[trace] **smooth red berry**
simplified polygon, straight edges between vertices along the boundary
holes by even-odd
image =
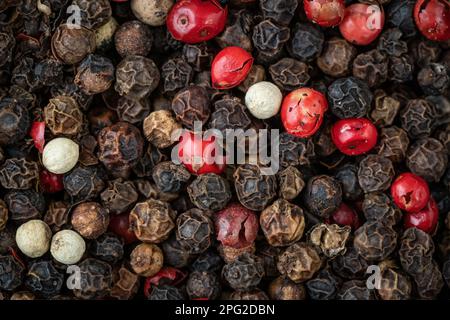
[[[42,170],[40,173],[40,185],[44,193],[55,193],[63,190],[64,189],[63,180],[63,176],[65,175],[59,174],[55,174],[50,172],[46,170]]]
[[[367,45],[374,41],[380,34],[384,26],[385,18],[384,12],[381,7],[371,4],[356,3],[351,5],[346,8],[344,18],[339,27],[342,36],[348,41],[357,45]]]
[[[109,230],[123,238],[125,244],[129,244],[137,241],[138,240],[134,232],[130,229],[129,214],[130,213],[122,213],[124,214],[116,215],[111,215],[109,226]]]
[[[302,88],[291,92],[284,98],[281,109],[281,118],[284,126],[287,132],[298,137],[304,138],[312,136],[320,127],[323,121],[324,115],[328,108],[328,102],[323,94],[311,88]]]
[[[45,143],[45,122],[34,121],[31,126],[31,128],[29,134],[32,139],[33,139],[34,145],[39,152],[42,154]]]
[[[192,44],[210,40],[219,34],[224,28],[227,20],[228,10],[226,6],[224,7],[216,0],[181,0],[174,5],[168,15],[166,23],[169,31],[175,39],[183,42]]]
[[[424,36],[433,41],[446,41],[450,39],[450,2],[447,0],[417,0],[414,10],[414,17],[417,27]]]
[[[340,24],[344,17],[345,11],[345,0],[303,0],[304,8],[307,18],[313,22],[323,27],[327,27],[336,26]]]
[[[341,226],[349,226],[354,230],[358,229],[360,227],[361,223],[357,213],[354,210],[344,203],[341,203],[341,204],[337,210],[332,214],[329,220],[329,223],[333,223],[337,224]]]
[[[363,154],[371,150],[376,145],[378,136],[377,130],[373,123],[369,120],[364,118],[350,118],[348,119],[343,119],[338,121],[332,126],[331,135],[332,140],[336,147],[344,154],[352,156]]]
[[[227,47],[220,51],[215,57],[212,63],[211,74],[212,86],[216,89],[229,89],[237,86],[245,80],[253,64],[254,59],[250,53],[240,47],[232,46],[231,47]]]
[[[192,173],[197,174],[214,173],[219,174],[223,172],[226,166],[225,164],[226,160],[224,156],[216,155],[217,151],[221,149],[214,136],[205,139],[201,134],[196,134],[189,131],[185,131],[180,138],[178,146],[178,157],[185,167]]]
[[[436,203],[431,196],[430,199],[426,206],[421,210],[417,212],[413,213],[409,213],[409,212],[404,215],[404,228],[410,228],[415,227],[432,235],[435,231],[438,223],[439,214],[439,210]]]
[[[401,209],[411,213],[417,212],[421,210],[426,206],[429,201],[430,197],[430,192],[428,184],[424,179],[412,173],[407,172],[399,175],[392,184],[391,189],[391,195],[396,205]]]
[[[255,213],[239,204],[230,204],[228,207],[217,213],[215,220],[215,227],[218,240],[225,246],[236,248],[242,248],[247,247],[253,244],[257,235],[259,226],[258,219]]]

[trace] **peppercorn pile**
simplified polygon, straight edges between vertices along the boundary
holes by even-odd
[[[445,0],[228,0],[2,0],[0,8],[0,299],[133,299],[170,300],[187,299],[280,300],[327,299],[358,300],[449,299],[450,289],[450,3]],[[206,131],[279,129],[279,171],[268,174],[264,162],[247,153],[242,164],[205,152],[216,145],[215,137],[202,137],[193,131],[199,122]],[[234,151],[246,151],[257,142],[248,139]],[[176,141],[171,137],[180,129],[185,129]],[[182,163],[171,161],[175,150]]]

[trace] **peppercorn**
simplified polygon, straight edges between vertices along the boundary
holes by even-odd
[[[142,243],[133,250],[130,255],[130,263],[132,268],[134,272],[141,276],[150,277],[154,275],[159,272],[163,265],[163,254],[160,248],[153,244]]]
[[[11,295],[10,300],[13,301],[31,301],[36,299],[35,295],[33,293],[26,291],[22,291],[20,292],[16,292]]]
[[[418,274],[414,278],[416,286],[417,292],[420,298],[425,299],[435,299],[442,290],[444,286],[444,281],[440,270],[438,265],[435,261],[431,261],[429,265],[425,267],[423,273]]]
[[[416,1],[412,0],[408,0],[404,1],[400,0],[392,0],[390,4],[387,9],[387,13],[388,17],[387,21],[393,26],[400,28],[406,38],[409,38],[415,36],[417,32],[417,30],[414,22],[413,13],[414,6]]]
[[[104,297],[108,295],[111,289],[112,285],[112,269],[110,265],[102,261],[93,258],[89,258],[78,264],[80,275],[80,289],[74,289],[73,291],[74,295],[78,298],[87,300],[90,299],[99,299]]]
[[[89,247],[89,253],[95,257],[106,262],[113,264],[122,259],[124,252],[124,244],[123,240],[116,235],[111,233],[105,233],[92,241]]]
[[[277,174],[279,185],[279,191],[278,193],[280,197],[286,200],[292,200],[296,198],[300,193],[304,189],[305,183],[300,172],[295,166],[289,166],[285,169],[284,169]]]
[[[310,211],[314,214],[321,217],[326,218],[338,208],[342,200],[342,189],[338,181],[331,177],[324,175],[316,176],[308,180],[304,196],[305,204]]]
[[[416,62],[417,66],[426,66],[431,63],[436,63],[439,59],[442,51],[437,42],[430,41],[426,40],[422,40],[420,41],[413,41],[411,50],[413,54],[414,59]]]
[[[408,134],[411,138],[417,138],[423,136],[427,136],[431,134],[434,129],[436,125],[437,114],[435,108],[433,104],[424,99],[414,99],[409,101],[405,108],[401,111],[400,115],[400,119],[402,124],[402,128],[406,130]]]
[[[223,263],[223,262],[219,255],[213,251],[209,250],[208,250],[197,258],[191,265],[190,268],[192,271],[203,272],[217,272],[222,269]]]
[[[350,72],[351,64],[355,57],[356,57],[357,51],[355,47],[345,40],[341,38],[334,37],[326,41],[322,54],[317,58],[317,65],[324,74],[334,77],[338,77],[347,76]]]
[[[116,77],[115,90],[122,96],[127,96],[134,99],[141,99],[145,98],[155,90],[160,81],[160,73],[154,61],[145,57],[135,55],[131,55],[124,58],[116,67]]]
[[[31,220],[21,225],[17,230],[16,235],[16,242],[19,249],[28,257],[35,258],[43,256],[49,249],[50,245],[51,231],[48,225],[41,220]]]
[[[170,111],[166,110],[159,110],[151,113],[145,119],[143,123],[143,127],[144,135],[148,141],[154,145],[158,148],[164,148],[168,147],[174,143],[172,140],[172,134],[177,130],[182,128],[175,120]]]
[[[291,40],[287,48],[289,52],[292,57],[305,62],[311,61],[318,57],[321,53],[323,48],[324,42],[325,41],[323,32],[311,24],[306,24],[296,23],[293,29],[292,33]]]
[[[162,248],[164,256],[164,263],[165,263],[176,268],[181,268],[185,267],[193,260],[194,256],[190,251],[189,243],[183,242],[178,241],[174,234],[167,240],[162,243]]]
[[[195,271],[190,274],[186,284],[186,291],[190,299],[202,299],[213,300],[217,299],[220,293],[220,285],[219,280],[216,274],[211,272],[203,272]]]
[[[324,255],[330,258],[332,258],[345,251],[346,247],[346,243],[350,235],[351,227],[347,226],[341,227],[336,224],[318,224],[310,231],[309,236],[310,242],[318,248],[319,248]]]
[[[394,174],[394,170],[392,162],[387,158],[377,155],[367,155],[360,163],[358,173],[358,177],[359,183],[361,187],[366,193],[368,192],[383,191],[388,189],[392,181]]]
[[[99,204],[95,202],[85,202],[78,205],[73,209],[72,214],[71,223],[74,229],[79,233],[86,239],[95,239],[104,233],[105,233],[109,224],[109,215],[108,211]]]
[[[23,140],[30,126],[30,117],[27,108],[16,100],[12,98],[6,97],[0,97],[0,145],[11,145]]]
[[[335,299],[338,289],[341,284],[341,279],[334,275],[332,271],[328,266],[318,272],[316,276],[310,280],[306,281],[306,286],[307,292],[310,298],[314,300],[330,300]]]
[[[357,173],[358,172],[358,168],[355,164],[351,163],[347,163],[338,168],[335,173],[335,179],[340,182],[342,190],[343,199],[353,201],[359,199],[363,192],[359,184]]]
[[[402,56],[396,57],[394,56],[390,57],[389,68],[389,76],[390,80],[395,82],[402,83],[413,80],[414,66],[414,62],[411,56],[407,54],[403,54]]]
[[[190,173],[181,165],[177,165],[170,161],[167,161],[158,163],[153,169],[152,177],[158,189],[162,192],[179,192],[191,177]]]
[[[8,207],[10,213],[10,217],[11,221],[15,221],[21,223],[23,223],[33,219],[39,219],[43,214],[45,210],[45,199],[43,195],[31,189],[25,190],[10,191],[3,197]]]
[[[216,41],[221,48],[225,48],[231,46],[239,46],[250,53],[253,49],[252,36],[252,32],[255,20],[253,13],[246,9],[242,9],[235,12],[231,12],[229,16],[229,21],[225,27],[223,32],[215,38]]]
[[[403,34],[401,30],[397,28],[390,28],[383,31],[378,40],[377,49],[381,52],[390,56],[394,56],[398,57],[408,52],[408,47],[406,41],[401,40]]]
[[[305,226],[305,220],[302,209],[298,206],[294,205],[283,199],[280,199],[275,201],[272,205],[266,208],[260,215],[260,222],[261,228],[269,244],[273,246],[287,246],[292,244],[297,241],[302,237]]]
[[[227,205],[231,198],[231,193],[228,181],[216,174],[212,173],[208,173],[199,176],[187,187],[187,191],[192,202],[195,206],[201,209],[206,210],[218,211],[222,209]]]
[[[315,147],[310,139],[304,139],[300,137],[295,136],[286,132],[284,132],[279,135],[279,160],[281,167],[285,168],[289,166],[308,166],[313,160],[315,156]]]
[[[42,296],[46,298],[59,294],[63,285],[64,275],[57,270],[51,261],[39,261],[33,263],[29,268],[28,272],[25,278],[24,284],[33,292]]]
[[[163,285],[159,286],[155,286],[152,290],[151,294],[149,295],[148,300],[160,300],[164,301],[177,300],[184,300],[185,298],[181,290],[175,287],[167,285]]]
[[[147,56],[152,48],[153,40],[153,35],[149,27],[140,21],[135,20],[126,22],[119,27],[115,33],[114,37],[115,47],[120,56],[125,57],[134,55],[143,56]]]
[[[283,0],[279,1],[269,0],[263,0],[258,3],[263,14],[264,19],[270,19],[282,25],[288,26],[293,18],[298,5],[298,2],[294,0]]]
[[[81,26],[92,29],[96,29],[105,24],[111,17],[112,13],[112,9],[109,0],[99,0],[94,4],[88,0],[73,0],[73,4],[79,8],[81,16]]]
[[[380,286],[377,290],[378,295],[380,296],[382,300],[409,300],[411,296],[412,290],[412,284],[410,278],[395,266],[389,266],[393,262],[388,261],[381,264],[381,277]]]
[[[310,73],[310,67],[306,64],[297,60],[290,58],[283,58],[277,62],[269,67],[269,72],[274,83],[281,88],[288,91],[293,91],[299,87],[304,86],[309,82],[310,78],[309,71]]]
[[[119,26],[117,20],[112,16],[106,23],[95,30],[97,52],[99,52],[104,54],[108,52],[113,48],[114,44],[114,35],[117,30]]]
[[[80,133],[83,121],[83,115],[75,99],[69,96],[58,96],[49,100],[49,104],[44,109],[45,122],[47,126],[54,135],[59,135],[74,136]]]
[[[367,193],[362,204],[362,210],[364,214],[366,219],[372,221],[378,221],[383,224],[387,226],[394,226],[401,220],[402,214],[399,209],[394,206],[390,198],[385,194],[381,192],[375,192],[371,193]]]
[[[177,93],[172,101],[172,110],[174,111],[177,120],[190,129],[194,129],[194,122],[199,121],[204,125],[210,116],[210,111],[209,107],[210,101],[208,93],[205,88],[198,86],[188,86]]]
[[[163,85],[164,89],[164,93],[169,93],[178,91],[184,88],[189,85],[192,80],[194,74],[191,66],[181,58],[173,58],[175,59],[170,59],[165,63],[163,65],[161,69],[161,77],[165,80]]]
[[[241,291],[249,290],[255,288],[259,284],[261,280],[264,275],[264,270],[262,262],[262,259],[252,254],[244,253],[238,257],[235,261],[225,265],[223,268],[222,273],[223,276],[227,282],[233,289]]]
[[[0,270],[3,270],[0,274],[0,289],[9,291],[13,291],[22,284],[23,275],[25,270],[24,266],[14,257],[10,255],[5,256],[0,256]]]
[[[63,230],[56,233],[53,237],[51,242],[50,251],[53,258],[57,261],[64,264],[71,265],[76,263],[81,260],[85,252],[86,246],[85,242],[81,236],[77,232],[70,230]]]
[[[372,290],[368,288],[365,281],[359,280],[349,280],[351,281],[344,282],[338,292],[337,297],[338,300],[375,300],[375,295]]]
[[[250,70],[250,71],[245,79],[237,88],[239,90],[245,93],[248,89],[252,85],[265,80],[266,78],[266,74],[264,66],[253,64]]]
[[[255,300],[269,300],[269,298],[265,292],[259,289],[253,289],[253,290],[242,292],[244,291],[235,291],[231,293],[227,299],[232,300],[252,301]]]
[[[237,258],[246,253],[253,254],[255,254],[256,248],[255,244],[253,243],[249,245],[248,246],[235,248],[236,247],[230,246],[220,245],[218,248],[221,257],[225,262],[226,263],[230,263],[234,262]]]
[[[0,182],[3,187],[7,189],[27,189],[32,188],[35,184],[39,176],[37,163],[33,161],[28,161],[23,158],[12,158],[6,160],[0,168]]]
[[[402,162],[405,158],[406,154],[409,144],[409,139],[405,131],[395,126],[390,127],[381,129],[379,146],[378,147],[378,154],[386,158],[390,159],[393,163],[398,163]]]
[[[401,106],[401,102],[397,99],[392,96],[387,95],[383,90],[376,90],[374,96],[375,94],[374,103],[374,107],[371,113],[370,112],[370,117],[374,120],[374,124],[378,126],[388,126],[392,125],[397,114]]]
[[[131,0],[131,9],[134,15],[141,21],[151,26],[160,26],[164,24],[166,20],[167,14],[175,2],[172,0],[166,0],[160,1],[152,0],[148,1],[144,0]]]
[[[132,206],[138,199],[138,194],[132,182],[128,181],[124,181],[119,178],[119,179],[108,181],[108,186],[100,195],[101,201],[104,207],[111,213],[115,214],[119,214],[124,212]]]
[[[355,248],[364,259],[368,261],[380,261],[386,258],[395,250],[397,243],[397,234],[391,227],[383,225],[378,221],[369,221],[364,224],[355,232],[354,243]]]
[[[220,130],[226,137],[226,129],[241,129],[246,130],[251,126],[252,122],[249,113],[247,109],[242,103],[241,99],[233,96],[226,95],[221,99],[214,103],[214,110],[211,114],[209,125],[212,129]]]
[[[364,80],[370,87],[378,87],[386,81],[388,77],[388,57],[384,54],[376,50],[373,50],[360,54],[354,59],[353,64],[353,76],[360,79]]]
[[[34,71],[34,75],[36,79],[36,82],[43,86],[50,86],[57,85],[58,83],[63,81],[63,64],[57,60],[51,59],[46,59],[35,65]]]
[[[167,239],[175,226],[174,221],[176,213],[170,208],[169,204],[158,200],[150,199],[146,201],[137,203],[130,213],[130,228],[139,240],[150,243],[159,243]]]
[[[7,62],[11,60],[13,51],[14,48],[16,43],[15,39],[11,34],[3,32],[1,32],[0,35],[0,67],[3,67]]]
[[[297,242],[286,249],[278,258],[277,267],[280,273],[296,283],[303,282],[312,278],[316,272],[320,269],[322,262],[318,252],[312,246],[302,242]]]
[[[82,26],[79,28],[73,28],[67,24],[59,25],[52,37],[51,48],[54,56],[65,64],[73,65],[80,62],[89,54],[94,52],[96,48],[95,33],[91,30]]]
[[[152,172],[154,168],[157,164],[167,160],[167,156],[159,149],[150,144],[148,144],[144,154],[142,158],[138,162],[132,169],[135,175],[140,178],[152,176]]]
[[[116,279],[110,293],[111,297],[120,300],[130,300],[136,295],[139,288],[139,277],[135,274],[127,269],[127,268],[122,266],[117,272],[115,277]]]
[[[270,298],[274,300],[305,300],[306,296],[306,290],[302,284],[297,284],[290,280],[286,278],[282,277],[278,277],[270,283],[268,291]]]
[[[92,95],[101,93],[107,91],[110,87],[114,79],[114,67],[111,60],[107,58],[98,55],[90,54],[81,62],[77,68],[77,73],[74,80],[77,85],[86,93]]]
[[[198,44],[185,44],[183,48],[183,58],[186,62],[190,64],[194,71],[199,72],[206,69],[209,69],[211,66],[213,55],[212,56],[213,50],[209,45],[205,43]]]
[[[102,191],[105,187],[104,179],[106,179],[106,175],[102,167],[98,166],[90,166],[86,167],[82,166],[79,166],[64,176],[63,180],[64,188],[69,195],[76,201],[82,201],[91,200],[99,196]]]
[[[7,223],[8,219],[8,208],[3,200],[0,199],[0,231],[2,231],[5,227]]]
[[[46,169],[52,173],[57,174],[63,174],[68,172],[73,169],[78,161],[79,157],[79,148],[78,144],[68,138],[64,138],[60,137],[52,140],[45,145],[42,156],[42,162]]]
[[[263,81],[255,84],[250,87],[247,92],[245,98],[245,103],[247,107],[250,112],[255,118],[262,119],[267,119],[272,117],[276,115],[279,111],[281,105],[282,99],[282,95],[280,89],[276,86],[269,82]]]
[[[195,254],[205,252],[211,245],[213,240],[214,228],[213,224],[207,212],[194,208],[179,215],[176,220],[176,236],[177,240],[187,247],[189,253]]]
[[[285,45],[288,41],[290,37],[290,30],[288,27],[280,26],[276,24],[270,20],[264,20],[253,28],[253,34],[252,38],[254,46],[258,51],[257,61],[261,62],[262,64],[266,64],[277,60],[280,56]]]
[[[247,164],[238,167],[233,176],[235,181],[234,182],[237,195],[241,204],[251,210],[259,211],[262,210],[275,198],[277,185],[275,176],[271,175],[261,175],[261,170],[259,166]]]

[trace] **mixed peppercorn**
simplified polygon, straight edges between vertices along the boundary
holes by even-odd
[[[0,5],[0,299],[60,299],[239,300],[370,299],[392,300],[449,298],[450,277],[450,3],[446,0],[227,0],[9,0]],[[236,163],[209,151],[221,144],[212,136],[201,136],[194,130],[197,123],[216,131],[278,129],[279,170],[267,175],[261,159]],[[366,280],[375,266],[381,279],[375,287],[368,286]],[[233,151],[243,151],[257,142],[247,139]],[[179,163],[172,161],[171,154],[179,156]]]

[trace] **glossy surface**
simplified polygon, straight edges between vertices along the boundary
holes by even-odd
[[[211,74],[212,86],[216,89],[229,89],[237,86],[242,82],[243,82],[249,73],[254,60],[251,54],[239,47],[227,47],[219,52],[215,57],[212,63]]]
[[[63,180],[64,175],[60,174],[53,174],[46,170],[42,170],[40,173],[40,183],[42,190],[46,193],[55,193],[63,190],[64,189]]]
[[[376,127],[368,119],[362,118],[351,118],[337,121],[332,127],[331,134],[332,141],[341,152],[347,155],[353,156],[363,154],[371,150],[376,144],[378,135]]]
[[[430,191],[427,182],[422,178],[412,173],[403,173],[396,178],[391,187],[391,194],[394,201],[397,206],[401,209],[410,212],[417,212],[424,208],[429,201],[430,197]]]
[[[344,17],[345,13],[345,5],[344,0],[304,0],[304,8],[307,18],[317,24],[323,27],[327,27],[336,26],[340,24]]]
[[[416,25],[422,34],[429,39],[435,41],[446,41],[450,39],[450,2],[447,0],[417,0],[414,10],[414,17]]]
[[[125,244],[129,244],[137,241],[138,240],[134,232],[130,229],[129,214],[130,213],[123,213],[125,214],[115,215],[111,215],[110,220],[110,222],[108,228],[109,230],[123,238]]]
[[[435,231],[438,223],[439,214],[439,210],[436,203],[431,197],[428,203],[425,208],[424,208],[418,212],[414,213],[409,213],[405,214],[404,219],[404,224],[405,228],[411,228],[415,227],[432,235]]]

